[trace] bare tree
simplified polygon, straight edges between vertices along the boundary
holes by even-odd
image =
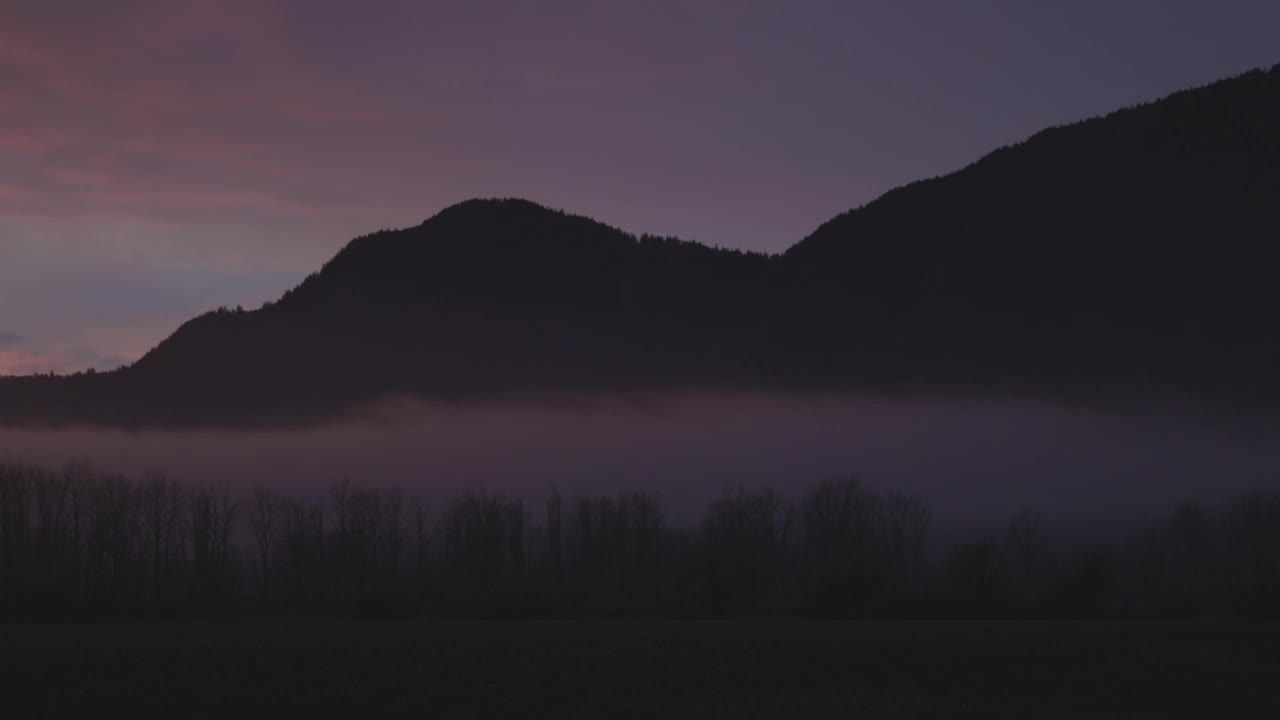
[[[30,541],[30,491],[31,485],[26,467],[18,465],[0,465],[0,581],[0,602],[16,605],[21,602],[27,580],[28,548]]]
[[[249,511],[249,523],[252,530],[256,546],[261,574],[261,593],[264,600],[268,600],[270,596],[271,563],[273,542],[278,531],[284,511],[282,498],[273,491],[262,485],[254,485]]]
[[[1016,514],[1010,521],[1005,535],[1006,555],[1010,588],[1016,599],[1026,605],[1035,606],[1041,602],[1050,570],[1050,546],[1045,534],[1040,516],[1034,512],[1025,510]]]
[[[742,485],[723,489],[720,497],[710,505],[702,529],[702,538],[705,545],[708,600],[717,611],[755,610],[771,590],[770,583],[776,579],[780,561],[786,518],[782,500],[772,489],[766,488],[758,492],[748,492]]]
[[[429,532],[427,511],[424,499],[415,494],[410,500],[410,511],[414,536],[414,563],[416,580],[420,588],[425,582],[428,571],[430,537]]]
[[[182,499],[180,488],[162,470],[151,470],[147,474],[141,491],[149,545],[147,553],[150,557],[152,566],[151,580],[153,597],[159,599],[167,593],[176,556],[182,552],[180,540],[181,531]]]
[[[1224,548],[1220,565],[1226,576],[1225,583],[1230,600],[1230,610],[1254,618],[1275,618],[1280,611],[1280,494],[1255,492],[1233,500],[1224,511],[1221,521]]]
[[[813,563],[819,603],[835,609],[863,602],[867,599],[872,581],[872,553],[879,498],[863,488],[856,476],[828,480],[818,485],[803,502],[802,515],[808,560]]]
[[[287,586],[288,598],[296,604],[306,607],[319,601],[326,588],[326,556],[323,508],[318,504],[310,504],[301,500],[286,500],[282,511],[284,552],[282,560],[284,565],[283,577]]]
[[[547,549],[552,590],[557,592],[563,580],[562,555],[563,544],[562,513],[562,507],[561,496],[557,487],[553,486],[546,506],[547,540]]]
[[[405,530],[405,494],[400,488],[393,488],[385,493],[383,504],[383,515],[382,552],[385,577],[393,592],[401,580],[402,558]]]
[[[226,486],[202,485],[191,494],[189,510],[193,570],[198,594],[209,601],[215,600],[227,590],[227,573],[230,550],[229,537],[236,508]]]
[[[917,584],[922,571],[923,554],[930,523],[930,511],[922,499],[917,496],[892,491],[882,500],[880,517],[882,526],[880,534],[885,558],[886,574],[899,593]]]

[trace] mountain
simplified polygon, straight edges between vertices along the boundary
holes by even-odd
[[[110,373],[68,378],[28,378],[0,383],[0,412],[9,420],[27,417],[134,423],[189,423],[290,422],[317,418],[384,395],[418,395],[459,401],[556,389],[599,390],[758,377],[752,356],[736,354],[753,331],[775,264],[770,258],[658,237],[636,238],[617,229],[520,200],[473,200],[448,208],[417,227],[371,234],[352,241],[320,270],[277,301],[252,312],[220,310],[189,321],[132,366]]]
[[[1001,382],[1074,393],[1155,396],[1177,401],[1273,404],[1278,398],[1280,340],[1273,323],[1280,304],[1275,274],[1280,260],[1280,69],[1279,65],[1089,121],[1043,131],[1020,145],[999,149],[959,172],[894,190],[866,206],[833,219],[785,253],[784,263],[797,267],[817,304],[840,308],[851,332],[831,332],[834,354],[844,357],[873,337],[878,371],[911,379]]]
[[[636,237],[602,224],[518,200],[474,200],[448,208],[417,227],[359,237],[301,285],[257,311],[216,311],[190,321],[132,366],[108,373],[0,379],[0,421],[173,425],[301,422],[327,417],[383,396],[405,394],[454,401],[566,392],[604,392],[691,387],[758,387],[1031,394],[1069,401],[1168,404],[1273,410],[1280,406],[1280,338],[1273,325],[1280,298],[1274,279],[1280,258],[1280,65],[1077,124],[1045,130],[1021,144],[1000,149],[954,174],[908,185],[829,221],[779,257],[749,254],[668,238]]]

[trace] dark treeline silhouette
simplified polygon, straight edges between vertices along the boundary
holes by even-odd
[[[1021,393],[1080,402],[1125,402],[1273,411],[1280,406],[1280,335],[1269,331],[1279,301],[1276,197],[1280,197],[1280,68],[1249,73],[1101,118],[1047,130],[947,176],[911,184],[831,220],[780,256],[756,255],[652,236],[637,237],[600,223],[517,200],[474,200],[447,208],[417,227],[359,237],[301,285],[256,311],[223,310],[196,317],[130,367],[108,372],[0,379],[0,422],[141,425],[266,425],[315,420],[394,394],[465,401],[525,394],[695,387],[759,387]]]
[[[1034,512],[1019,513],[997,532],[941,537],[928,507],[917,497],[872,492],[852,476],[824,481],[795,497],[737,487],[726,489],[694,527],[669,524],[658,496],[642,492],[566,497],[553,489],[544,506],[478,491],[435,505],[397,489],[377,490],[342,480],[321,499],[289,498],[261,485],[241,498],[216,485],[185,486],[156,471],[134,480],[77,464],[55,471],[30,466],[0,465],[0,621],[283,617],[411,618],[484,616],[527,617],[657,616],[718,617],[746,614],[878,618],[1280,618],[1280,495],[1249,494],[1217,508],[1188,502],[1125,534],[1106,539],[1066,539],[1047,530]]]

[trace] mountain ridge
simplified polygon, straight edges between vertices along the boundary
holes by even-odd
[[[1023,142],[998,148],[954,173],[910,183],[831,219],[781,254],[764,255],[627,232],[591,219],[516,199],[474,199],[447,207],[415,227],[375,232],[354,239],[302,283],[256,311],[217,311],[191,319],[131,366],[97,375],[0,379],[0,422],[89,422],[138,425],[270,423],[331,416],[355,405],[395,394],[458,400],[531,392],[591,392],[687,386],[862,389],[917,388],[923,391],[1025,392],[1068,401],[1132,396],[1139,403],[1280,407],[1280,386],[1270,369],[1280,362],[1280,341],[1267,321],[1280,306],[1271,273],[1280,261],[1274,241],[1280,234],[1272,199],[1280,196],[1280,65],[1037,133]]]

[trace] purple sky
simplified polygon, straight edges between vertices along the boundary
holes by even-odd
[[[418,223],[446,205],[474,196],[522,196],[633,230],[667,233],[721,245],[776,251],[798,240],[827,218],[904,182],[949,171],[1047,125],[1072,121],[1280,60],[1280,4],[1274,1],[920,2],[595,1],[261,0],[0,0],[0,373],[104,367],[135,359],[188,317],[219,305],[256,306],[303,278],[355,234]]]

